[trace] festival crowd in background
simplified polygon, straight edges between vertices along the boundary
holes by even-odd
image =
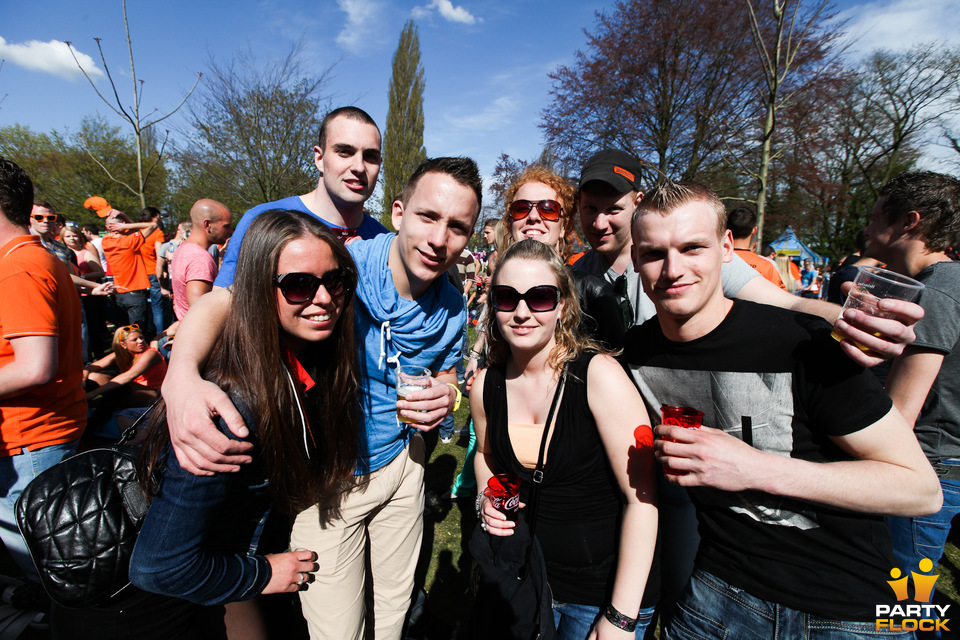
[[[480,171],[470,158],[440,157],[421,162],[391,205],[392,233],[363,209],[377,184],[381,163],[381,130],[361,108],[343,106],[324,117],[313,156],[320,176],[314,191],[255,206],[238,218],[211,193],[172,229],[153,206],[128,215],[95,194],[82,204],[105,222],[79,226],[48,202],[36,200],[30,178],[14,162],[0,157],[0,537],[20,573],[1,593],[57,638],[231,638],[397,639],[413,637],[425,587],[416,579],[424,532],[426,462],[438,439],[449,444],[458,432],[452,412],[470,395],[468,458],[446,497],[464,508],[464,551],[475,559],[474,614],[456,633],[460,638],[938,638],[948,615],[879,615],[912,573],[916,585],[935,572],[960,503],[960,262],[960,179],[930,172],[903,173],[883,187],[855,253],[829,266],[757,245],[758,217],[750,207],[728,208],[708,186],[690,182],[641,185],[641,162],[623,150],[603,149],[588,158],[573,182],[538,165],[524,170],[504,193],[505,210],[480,225],[485,252],[468,251],[484,200]],[[150,503],[125,575],[114,596],[80,609],[52,602],[15,517],[16,500],[34,477],[80,451],[112,442],[135,423],[138,480]],[[922,284],[916,300],[866,299],[854,281],[865,268]]]

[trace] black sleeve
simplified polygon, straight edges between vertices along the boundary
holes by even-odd
[[[582,316],[580,328],[583,333],[597,340],[609,349],[620,349],[623,345],[623,338],[626,330],[618,301],[611,285],[603,277],[571,269],[575,281],[582,312]]]

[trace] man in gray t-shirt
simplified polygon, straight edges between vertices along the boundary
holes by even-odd
[[[632,243],[630,233],[632,216],[637,204],[643,196],[639,181],[641,169],[640,163],[626,151],[606,149],[593,155],[582,167],[578,193],[581,222],[585,237],[592,248],[572,266],[575,272],[603,277],[613,288],[624,315],[624,329],[641,324],[656,314],[653,304],[644,292],[631,258]],[[721,273],[724,295],[818,315],[832,322],[837,318],[840,306],[791,295],[768,281],[737,256],[732,261],[723,265]]]
[[[912,172],[899,175],[882,188],[867,230],[867,255],[886,263],[889,269],[924,282],[919,302],[926,312],[915,328],[917,339],[894,362],[887,380],[887,389],[896,406],[911,425],[928,459],[937,471],[943,488],[944,504],[939,513],[921,518],[889,518],[888,522],[894,541],[894,550],[903,572],[914,571],[924,557],[938,563],[954,517],[960,510],[960,391],[957,385],[960,374],[960,264],[951,260],[946,251],[960,243],[960,179],[930,172]]]

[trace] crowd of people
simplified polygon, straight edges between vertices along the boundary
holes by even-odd
[[[543,167],[528,168],[505,190],[502,217],[485,221],[481,235],[491,250],[482,265],[465,250],[480,216],[483,192],[478,166],[469,158],[436,157],[420,163],[391,207],[392,233],[363,210],[380,176],[381,134],[375,122],[358,107],[341,107],[324,117],[313,156],[320,175],[315,190],[251,208],[233,229],[230,209],[213,199],[200,199],[166,243],[159,211],[147,207],[137,223],[98,197],[85,204],[106,219],[106,232],[66,225],[49,203],[35,202],[31,180],[14,162],[0,158],[0,538],[30,583],[39,579],[12,513],[18,495],[35,475],[66,457],[111,418],[129,421],[156,403],[140,438],[139,479],[151,503],[131,560],[129,588],[85,610],[51,606],[51,631],[56,638],[402,638],[409,619],[424,528],[425,435],[435,430],[448,440],[463,393],[472,392],[468,458],[450,493],[474,501],[479,535],[493,549],[507,549],[525,519],[534,518],[552,605],[551,630],[560,639],[660,638],[912,638],[914,629],[879,623],[876,605],[892,602],[891,571],[930,573],[941,557],[960,490],[960,436],[956,386],[960,332],[960,273],[952,252],[960,235],[960,180],[928,172],[903,173],[882,189],[852,268],[870,262],[925,283],[918,303],[883,299],[872,314],[828,301],[812,268],[794,277],[784,257],[756,254],[756,214],[748,208],[728,209],[710,188],[689,182],[640,185],[640,161],[622,150],[603,149],[586,160],[575,184]],[[520,478],[520,518],[510,517],[484,488],[497,473]],[[511,620],[480,610],[459,637],[510,638]],[[398,368],[417,365],[430,374],[417,390],[398,396]],[[703,425],[691,430],[663,416],[669,406],[700,415]],[[470,316],[477,320],[476,342],[466,340]],[[590,248],[578,252],[577,222]],[[100,334],[113,324],[109,354]]]

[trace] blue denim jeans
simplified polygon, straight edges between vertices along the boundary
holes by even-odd
[[[15,515],[15,504],[21,493],[32,480],[43,471],[75,453],[79,441],[74,441],[23,452],[17,455],[0,458],[0,538],[23,573],[28,581],[39,582],[39,576],[30,556],[25,542],[19,531]]]
[[[163,297],[161,291],[161,286],[157,277],[155,274],[149,274],[150,287],[148,291],[148,301],[154,328],[152,335],[160,334],[166,327],[164,315]]]
[[[904,575],[919,571],[918,566],[921,559],[928,558],[937,566],[943,554],[953,518],[960,512],[960,481],[940,479],[943,495],[943,505],[940,511],[934,514],[911,518],[887,517],[886,521],[893,543],[893,550],[899,566]],[[941,638],[940,632],[918,631],[917,638]],[[952,459],[943,462],[949,465],[960,465],[960,460]]]
[[[558,634],[558,640],[585,640],[594,624],[603,616],[599,607],[588,605],[565,603],[553,601],[553,615]],[[654,607],[640,609],[635,630],[635,640],[643,640],[645,632],[653,617]]]
[[[901,632],[877,631],[875,622],[838,621],[815,616],[755,597],[701,570],[695,570],[673,616],[661,636],[664,640],[707,639],[768,640],[846,640],[888,638],[907,640],[914,638],[913,632]]]

